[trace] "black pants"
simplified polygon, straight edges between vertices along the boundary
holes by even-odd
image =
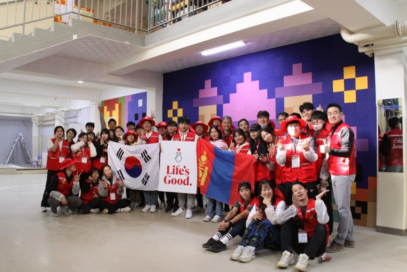
[[[284,196],[287,207],[291,205],[292,203],[292,184],[294,184],[290,182],[286,182],[286,183],[284,186]],[[308,198],[310,198],[315,199],[315,198],[318,193],[317,186],[317,182],[309,182],[307,183],[303,183],[304,185],[308,191]]]
[[[178,206],[178,198],[177,193],[170,192],[166,192],[167,202],[167,207],[171,207]]]
[[[99,206],[101,210],[107,209],[109,214],[113,214],[119,209],[124,208],[130,205],[131,201],[127,199],[119,199],[115,204],[111,204],[106,201],[102,200],[99,202]]]
[[[198,187],[196,196],[198,207],[203,207],[203,198],[201,193],[200,192],[200,188]]]
[[[158,194],[160,202],[163,203],[165,202],[164,194],[166,193],[159,191]]]
[[[49,196],[47,192],[47,189],[50,184],[51,180],[53,176],[60,172],[61,171],[48,170],[47,172],[47,176],[46,183],[44,191],[43,196],[41,203],[41,207],[50,207],[49,203],[48,202],[48,198]]]
[[[331,235],[333,231],[333,224],[334,220],[333,215],[332,194],[331,186],[331,182],[328,183],[330,184],[327,188],[328,191],[329,189],[329,192],[325,194],[322,198],[322,199],[324,202],[327,209],[327,212],[329,216],[329,220],[328,224],[329,228],[329,234]]]
[[[234,227],[228,227],[226,230],[218,232],[222,234],[222,236],[227,234],[229,233],[232,237],[233,238],[237,236],[238,235],[242,237],[246,229],[246,219],[241,219],[232,226]]]
[[[308,236],[308,243],[298,243],[298,229],[297,225],[293,224],[293,220],[289,220],[282,225],[281,230],[281,252],[288,251],[293,253],[293,250],[299,254],[305,254],[311,259],[324,253],[326,249],[327,237],[327,233],[326,226],[322,224],[317,225],[314,230],[313,237],[309,238]]]
[[[93,209],[99,209],[100,207],[100,198],[99,197],[92,199],[88,204],[84,204],[83,201],[81,205],[78,209],[81,209],[83,212],[83,214],[88,214]]]

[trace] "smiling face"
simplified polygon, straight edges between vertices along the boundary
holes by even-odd
[[[307,122],[311,122],[311,116],[314,111],[315,110],[309,109],[304,109],[301,113],[302,119]]]
[[[210,131],[210,137],[211,137],[213,141],[219,140],[220,138],[220,136],[218,132],[215,128],[212,128]]]
[[[74,132],[72,131],[68,131],[67,136],[68,139],[73,139],[74,137]]]
[[[80,139],[79,137],[79,140],[86,143],[88,140],[88,139],[87,135],[83,135]]]
[[[229,131],[231,129],[232,123],[230,119],[226,118],[224,120],[223,118],[222,125],[222,126],[225,131]]]
[[[342,119],[343,117],[343,113],[336,107],[329,107],[327,111],[328,119],[329,123],[333,125],[335,125],[339,123]]]
[[[94,139],[94,134],[90,133],[89,135],[88,133],[88,139],[89,141],[93,141]]]
[[[121,138],[119,137],[123,136],[123,132],[120,128],[116,128],[115,131],[115,135],[117,138]]]
[[[62,128],[58,128],[55,133],[55,137],[58,138],[62,138],[64,134],[64,132]]]
[[[260,131],[250,131],[250,137],[253,139],[255,139],[259,137],[260,133]]]
[[[99,172],[97,171],[93,171],[91,177],[92,175],[93,182],[96,183],[99,177]]]
[[[107,178],[111,178],[112,174],[111,168],[109,167],[105,167],[103,170],[103,175]]]
[[[135,139],[134,135],[130,134],[127,136],[127,141],[130,143],[134,143]]]
[[[142,124],[143,129],[148,133],[149,133],[152,127],[152,125],[150,121],[144,121]]]
[[[271,187],[270,188],[269,184],[263,184],[261,190],[261,194],[260,192],[261,197],[268,199],[268,198],[272,198],[273,196],[273,191]]]
[[[279,115],[278,118],[278,122],[281,126],[281,124],[286,118],[286,116],[284,115]]]
[[[262,131],[261,134],[262,139],[266,142],[268,143],[272,143],[273,142],[273,138],[272,134],[269,133],[265,131]]]
[[[172,134],[176,132],[177,128],[176,126],[168,126],[167,128],[169,133]]]
[[[203,127],[202,125],[196,125],[195,128],[195,130],[198,135],[202,135],[203,133],[204,128]]]
[[[239,145],[243,144],[245,141],[244,136],[238,133],[236,133],[234,138],[235,142]]]
[[[220,127],[221,125],[221,121],[217,119],[215,119],[214,121],[213,119],[212,125],[215,126],[215,125]]]
[[[241,121],[239,124],[239,128],[243,130],[245,132],[247,132],[249,128],[249,124],[245,121]]]
[[[166,127],[159,127],[158,130],[159,134],[163,135],[164,134],[166,133],[167,129]]]
[[[187,132],[189,128],[189,124],[185,122],[186,123],[179,123],[179,130],[182,134],[183,133]]]
[[[257,118],[258,124],[260,124],[263,129],[269,122],[270,121],[268,117],[264,116],[260,116]]]
[[[308,198],[307,193],[308,191],[303,186],[299,184],[295,184],[292,188],[293,195],[297,197],[300,202],[306,201]]]

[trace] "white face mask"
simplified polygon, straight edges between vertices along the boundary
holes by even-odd
[[[312,127],[314,131],[318,131],[322,129],[323,125],[324,124],[320,124],[316,125],[312,125]]]

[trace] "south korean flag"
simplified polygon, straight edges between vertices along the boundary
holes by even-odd
[[[126,188],[141,190],[158,190],[159,172],[159,144],[149,144],[132,146],[124,145],[113,142],[109,142],[108,155],[109,164],[112,169],[125,184]]]

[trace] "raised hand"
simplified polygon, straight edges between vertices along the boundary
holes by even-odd
[[[281,140],[277,143],[277,148],[280,150],[284,150],[284,145]]]
[[[329,192],[329,190],[326,190],[322,192],[316,196],[316,200],[321,200],[321,199],[325,194]]]

